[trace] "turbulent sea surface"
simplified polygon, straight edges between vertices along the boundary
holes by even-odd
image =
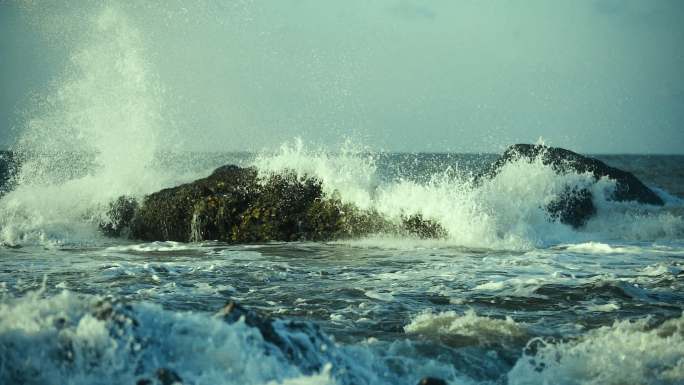
[[[396,100],[385,97],[394,91],[369,84],[367,90],[385,104],[368,103],[365,111],[348,84],[362,66],[386,59],[356,60],[351,54],[371,51],[364,31],[345,24],[327,35],[327,45],[306,44],[315,32],[281,24],[280,9],[290,2],[68,2],[9,1],[31,26],[30,31],[50,41],[46,72],[56,74],[49,84],[40,85],[17,125],[17,142],[0,162],[0,384],[393,384],[416,384],[427,377],[450,384],[670,384],[684,381],[684,156],[600,155],[608,165],[632,172],[666,201],[664,207],[609,200],[615,182],[585,174],[561,174],[537,160],[507,163],[494,178],[473,184],[474,176],[499,154],[395,154],[369,151],[378,143],[363,143],[363,120]],[[326,195],[374,212],[391,222],[418,215],[445,229],[440,239],[380,233],[326,243],[278,243],[234,245],[213,241],[195,243],[153,242],[104,237],[98,230],[112,202],[123,195],[137,198],[206,176],[224,163],[255,167],[264,175],[289,171],[319,179]],[[567,186],[590,189],[597,212],[582,228],[574,229],[552,218],[545,209]],[[300,138],[273,152],[272,144],[248,153],[206,152],[223,143],[260,142],[250,129],[272,122],[273,131],[302,127]],[[336,126],[360,130],[338,151],[312,149],[306,129],[335,136]],[[272,321],[268,334],[258,331],[252,318],[229,319],[214,316],[230,300]],[[430,20],[436,16],[429,8],[394,4],[389,13]],[[218,142],[184,147],[182,131]],[[185,123],[210,110],[213,128]],[[393,86],[402,87],[402,75],[386,73]],[[298,62],[290,54],[290,48],[307,53]],[[505,131],[499,139],[502,150],[509,145]],[[286,33],[295,34],[294,45],[287,46]],[[290,100],[292,89],[308,97]],[[353,15],[375,17],[361,8]]]
[[[439,222],[449,233],[443,240],[381,234],[329,243],[276,243],[252,245],[160,242],[148,243],[102,237],[97,232],[98,205],[76,195],[90,175],[60,184],[17,186],[0,200],[3,246],[0,250],[0,383],[163,383],[154,371],[171,370],[185,383],[414,384],[427,376],[454,383],[680,383],[684,377],[684,238],[682,156],[611,156],[598,158],[632,172],[667,201],[663,208],[595,199],[599,213],[582,228],[575,230],[550,219],[541,207],[559,185],[580,175],[557,175],[539,162],[510,164],[497,177],[478,187],[471,186],[472,174],[495,157],[490,155],[432,154],[319,154],[286,147],[281,153],[268,155],[231,154],[187,155],[182,166],[186,179],[203,176],[214,166],[226,162],[257,166],[267,172],[289,169],[319,177],[327,190],[357,204],[373,207],[388,218],[403,213],[419,214]],[[242,321],[230,324],[211,316],[230,300],[284,324],[293,320],[318,325],[330,340],[317,343],[309,360],[326,363],[314,369],[292,363]],[[102,316],[103,302],[112,306],[119,318]],[[47,191],[52,201],[42,201]]]

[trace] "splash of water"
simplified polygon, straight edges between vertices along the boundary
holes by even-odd
[[[130,21],[136,7],[130,4],[110,5],[82,9],[76,17],[66,16],[51,19],[43,27],[69,39],[61,45],[69,54],[64,73],[53,82],[50,92],[43,97],[24,128],[16,150],[22,165],[13,190],[0,201],[0,243],[8,244],[77,242],[99,238],[94,223],[102,220],[107,204],[121,195],[140,196],[177,183],[181,179],[172,172],[158,170],[154,162],[164,141],[168,144],[169,131],[165,129],[168,97],[159,83],[147,44],[152,40]],[[378,161],[384,154],[373,153],[349,140],[341,151],[336,153],[307,149],[301,138],[293,145],[284,145],[279,154],[260,155],[254,163],[263,172],[279,172],[287,169],[318,178],[329,195],[337,194],[343,203],[351,203],[363,210],[372,210],[394,222],[410,216],[419,216],[443,227],[446,245],[510,249],[527,249],[552,244],[591,240],[598,237],[638,239],[681,239],[684,229],[680,215],[651,215],[649,209],[634,210],[630,204],[617,204],[603,199],[613,184],[605,180],[594,183],[589,175],[570,174],[560,175],[539,161],[507,164],[496,177],[475,188],[457,162],[419,181],[401,177],[386,179],[379,170]],[[557,198],[567,185],[592,190],[599,215],[578,232],[550,218],[544,207]],[[184,177],[184,182],[197,178]],[[649,224],[645,233],[643,223]]]
[[[119,195],[140,195],[160,188],[164,183],[151,169],[156,147],[162,111],[161,95],[163,91],[157,84],[153,70],[145,58],[145,45],[139,32],[115,6],[106,6],[89,18],[82,19],[81,31],[84,35],[73,39],[74,50],[63,74],[53,82],[51,91],[42,100],[32,118],[27,121],[15,150],[22,166],[16,178],[16,188],[2,200],[3,221],[0,242],[14,244],[36,241],[42,243],[46,238],[69,242],[78,232],[85,231],[84,238],[93,236],[90,225],[82,223],[95,220],[101,216],[104,205]]]

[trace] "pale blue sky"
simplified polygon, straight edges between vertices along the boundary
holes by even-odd
[[[360,148],[393,151],[499,152],[510,144],[544,139],[547,143],[585,153],[684,153],[684,2],[677,0],[493,1],[372,1],[270,0],[226,3],[170,1],[148,6],[146,2],[123,1],[108,20],[105,6],[83,1],[13,1],[0,2],[0,147],[5,148],[31,124],[56,125],[87,124],[82,110],[107,116],[140,115],[138,130],[145,131],[148,123],[162,145],[195,150],[257,150],[282,144],[299,136],[312,147],[335,148],[347,141]],[[64,137],[59,142],[85,140],[98,132],[60,127],[53,130]],[[88,57],[92,52],[105,58],[99,61]],[[100,104],[88,102],[88,98],[103,100]],[[106,130],[107,119],[97,126]]]

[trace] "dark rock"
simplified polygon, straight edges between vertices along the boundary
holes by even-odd
[[[426,377],[421,380],[418,384],[419,385],[447,385],[447,382],[441,379],[430,377]]]
[[[259,330],[265,342],[276,349],[292,364],[299,368],[305,375],[319,372],[327,362],[340,365],[340,358],[334,351],[336,344],[322,332],[318,325],[303,322],[287,321],[282,321],[278,324],[276,319],[261,316],[230,300],[215,316],[220,318],[229,323],[234,323],[244,318],[245,324]]]
[[[562,223],[567,224],[575,228],[583,226],[588,218],[592,216],[596,213],[596,209],[592,201],[592,195],[590,191],[586,189],[579,189],[566,187],[558,198],[546,206],[546,209],[553,218],[559,219]]]
[[[417,216],[408,217],[398,223],[388,220],[373,210],[362,210],[352,204],[343,204],[335,192],[329,196],[324,193],[319,180],[289,172],[260,177],[256,169],[227,165],[217,169],[208,177],[183,185],[162,190],[146,197],[140,205],[132,198],[122,197],[110,205],[107,220],[100,225],[101,232],[109,236],[125,236],[148,241],[176,241],[185,242],[215,240],[236,244],[275,241],[325,241],[374,233],[414,234],[424,238],[445,236],[445,231],[436,223]]]
[[[320,182],[312,178],[298,177],[293,173],[276,174],[262,180],[254,168],[245,168],[229,165],[215,170],[209,177],[187,184],[157,192],[146,197],[130,224],[132,237],[147,240],[169,240],[185,242],[207,240],[217,240],[233,243],[251,243],[271,241],[322,240],[340,237],[345,231],[343,225],[345,214],[339,202],[328,199],[323,194]]]
[[[131,235],[135,238],[146,240],[165,240],[185,242],[204,239],[229,240],[232,236],[231,231],[240,225],[239,215],[246,211],[257,190],[257,173],[255,169],[239,168],[235,166],[224,166],[214,171],[210,176],[191,183],[159,191],[146,197],[130,223]]]
[[[550,165],[558,174],[571,173],[592,173],[596,181],[605,176],[615,181],[616,187],[613,195],[609,199],[616,201],[635,201],[643,204],[664,205],[664,201],[631,173],[609,166],[599,160],[581,155],[568,150],[540,145],[516,144],[505,151],[503,155],[483,173],[475,178],[475,184],[479,183],[484,179],[490,179],[496,176],[505,164],[524,159],[532,161],[540,157],[544,165]],[[551,216],[566,224],[576,227],[582,226],[597,211],[592,202],[592,195],[589,190],[567,187],[560,197],[546,207]]]
[[[106,220],[100,223],[99,226],[100,231],[106,236],[111,237],[119,237],[126,236],[126,232],[133,217],[139,206],[138,202],[133,198],[124,196],[120,196],[115,202],[110,203],[106,216]]]
[[[421,214],[417,215],[414,215],[404,219],[404,226],[409,234],[415,235],[423,239],[434,238],[444,238],[448,235],[446,231],[439,223],[429,220],[424,219]]]

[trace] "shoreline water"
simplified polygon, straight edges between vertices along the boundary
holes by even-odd
[[[496,210],[440,217],[452,230],[450,239],[431,239],[383,234],[326,243],[278,243],[231,245],[219,242],[150,242],[105,238],[87,228],[93,225],[88,218],[64,216],[60,221],[26,217],[25,230],[38,230],[18,248],[1,248],[0,295],[0,344],[6,347],[0,379],[25,382],[53,376],[63,382],[132,383],[146,379],[155,383],[160,368],[172,371],[185,382],[244,383],[378,383],[415,384],[424,377],[441,378],[451,384],[541,383],[567,377],[580,384],[600,381],[676,383],[682,377],[684,289],[684,229],[680,199],[670,195],[663,209],[616,202],[600,203],[598,215],[579,230],[535,216],[536,195],[526,197],[516,181],[524,175],[537,175],[526,183],[550,183],[542,165],[521,164],[476,195],[458,193],[464,169],[449,175],[439,171],[459,156],[405,155],[378,156],[368,163],[368,157],[302,153],[286,153],[250,161],[271,171],[289,167],[313,171],[346,194],[372,189],[374,206],[403,204],[409,196],[414,205],[452,210],[454,202],[483,210],[492,205]],[[292,321],[316,325],[335,343],[321,342],[306,361],[295,366],[249,324],[220,322],[211,316],[231,299],[264,317],[276,318],[277,332],[286,340],[305,337],[284,325]],[[659,174],[664,167],[642,167],[641,157],[625,156],[616,158],[630,169]],[[117,317],[99,317],[102,300],[112,301]],[[681,167],[680,158],[657,157],[658,162],[672,162],[671,168]],[[668,182],[681,188],[681,179],[674,177]],[[241,356],[237,361],[224,359],[229,354]],[[368,183],[353,176],[369,175]]]
[[[474,176],[500,154],[478,154],[522,141],[583,151],[681,151],[681,90],[676,89],[682,56],[673,37],[681,28],[680,9],[668,3],[534,5],[535,12],[511,2],[486,6],[442,1],[426,6],[406,1],[340,3],[323,6],[314,1],[142,3],[130,2],[0,1],[1,28],[7,33],[8,82],[3,117],[13,106],[14,154],[21,157],[20,170],[8,170],[0,152],[0,381],[2,384],[254,384],[281,385],[414,384],[428,377],[451,384],[645,383],[678,384],[684,377],[684,155],[591,155],[634,174],[664,200],[664,206],[612,200],[619,184],[584,172],[559,172],[538,158],[508,163],[485,181]],[[109,208],[121,195],[135,199],[202,178],[226,163],[255,169],[259,176],[306,175],[320,181],[321,195],[375,214],[396,227],[409,217],[429,221],[444,230],[432,240],[407,231],[377,231],[327,242],[267,242],[237,245],[220,242],[152,242],[104,236],[98,226],[110,219]],[[596,210],[568,226],[555,209],[560,199]],[[381,148],[450,150],[444,154],[382,152]],[[242,149],[241,153],[190,150]],[[644,55],[633,55],[632,47],[642,47]]]

